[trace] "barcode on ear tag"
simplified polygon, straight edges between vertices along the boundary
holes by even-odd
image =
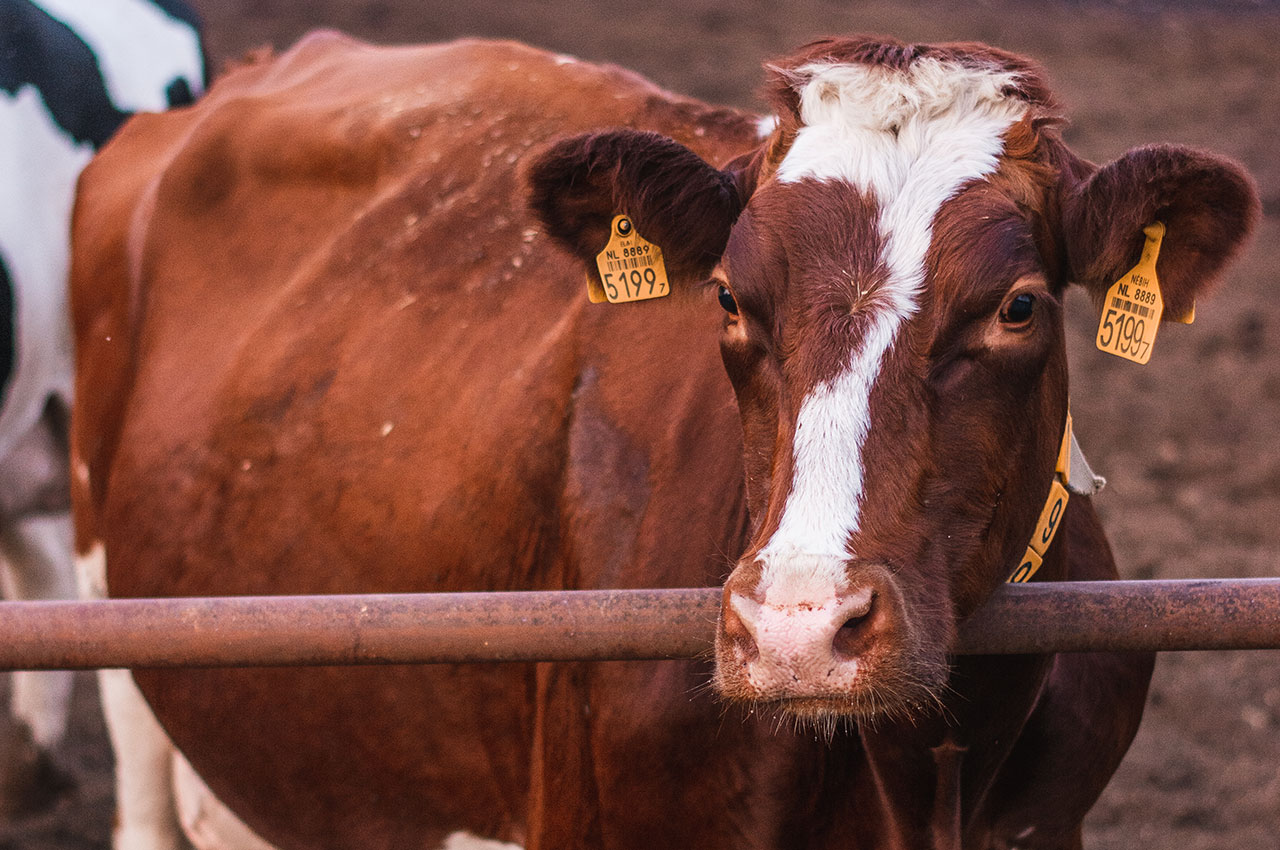
[[[1156,265],[1165,228],[1163,223],[1157,222],[1144,228],[1146,240],[1139,263],[1112,285],[1106,294],[1096,340],[1097,349],[1140,364],[1149,362],[1158,328],[1164,309],[1156,272]]]
[[[603,250],[595,257],[603,299],[611,303],[622,303],[661,297],[669,295],[669,283],[661,249],[638,234],[629,216],[624,214],[615,216],[612,222],[610,240]]]

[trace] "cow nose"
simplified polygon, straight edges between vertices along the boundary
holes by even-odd
[[[836,694],[851,684],[858,672],[859,658],[874,639],[878,594],[873,586],[865,585],[822,598],[791,600],[779,604],[738,592],[727,592],[723,612],[723,635],[752,689],[762,696],[811,696]]]

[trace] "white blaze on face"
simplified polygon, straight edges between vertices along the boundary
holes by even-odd
[[[764,568],[759,587],[768,602],[801,594],[824,597],[843,592],[847,539],[858,528],[864,481],[861,453],[870,425],[869,399],[882,362],[906,319],[915,314],[936,212],[962,185],[996,170],[1005,131],[1025,114],[1027,103],[1005,94],[1018,75],[1001,69],[968,67],[924,57],[905,70],[859,64],[817,64],[801,67],[800,112],[802,126],[776,174],[779,182],[844,181],[877,202],[887,280],[873,300],[866,335],[849,354],[843,373],[816,386],[801,404],[795,435],[792,489],[776,532],[759,554]]]

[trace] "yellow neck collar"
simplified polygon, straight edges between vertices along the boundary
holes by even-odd
[[[1018,566],[1006,581],[1010,583],[1023,583],[1029,581],[1039,569],[1061,523],[1071,493],[1093,496],[1105,486],[1105,480],[1093,473],[1086,462],[1073,433],[1071,414],[1068,410],[1054,475],[1050,485],[1050,490],[1028,546]]]

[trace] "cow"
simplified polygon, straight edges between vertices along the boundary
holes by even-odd
[[[76,0],[0,0],[0,231],[0,482],[0,584],[7,599],[73,599],[77,592],[73,568],[67,433],[74,370],[68,307],[69,226],[75,182],[81,169],[131,113],[187,104],[203,89],[205,73],[195,14],[177,0],[121,0],[87,3]],[[0,812],[12,815],[40,807],[67,781],[48,756],[66,730],[71,673],[22,673],[13,675],[9,716],[4,720],[0,761]]]
[[[1153,661],[1148,654],[955,657],[956,628],[1005,580],[1106,580],[1117,574],[1069,428],[1063,297],[1073,283],[1099,303],[1159,234],[1158,281],[1166,319],[1186,319],[1252,229],[1259,202],[1242,168],[1213,154],[1170,145],[1138,148],[1101,167],[1075,156],[1061,139],[1062,114],[1035,62],[991,47],[854,37],[820,40],[767,64],[767,118],[672,95],[631,72],[500,41],[382,48],[319,32],[276,59],[226,75],[192,111],[134,119],[84,173],[74,217],[73,299],[78,366],[72,441],[78,557],[119,597],[722,586],[716,644],[698,661],[409,666],[372,669],[134,671],[136,685],[200,780],[260,838],[282,850],[361,847],[686,848],[1079,848],[1082,822],[1137,731]]]

